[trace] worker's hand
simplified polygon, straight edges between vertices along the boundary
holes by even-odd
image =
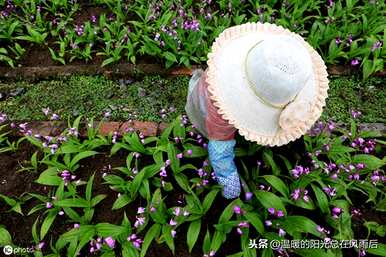
[[[223,193],[224,197],[228,199],[237,198],[240,194],[241,189],[239,176],[234,161],[234,152],[235,140],[220,141],[216,140],[209,140],[208,147],[209,159],[213,168],[216,178],[219,184],[223,186]]]

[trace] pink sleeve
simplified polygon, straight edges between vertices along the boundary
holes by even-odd
[[[235,134],[236,130],[232,125],[227,122],[229,121],[224,120],[218,112],[218,107],[214,106],[213,102],[210,97],[210,93],[207,88],[206,75],[207,71],[206,70],[202,78],[204,82],[204,88],[206,91],[207,100],[206,103],[207,111],[207,115],[205,119],[205,123],[208,134],[208,139],[217,140],[229,140],[234,139]]]

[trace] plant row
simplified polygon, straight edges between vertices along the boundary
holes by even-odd
[[[215,176],[207,159],[207,141],[190,126],[186,116],[179,117],[158,137],[146,137],[133,131],[122,135],[115,132],[105,136],[100,135],[93,125],[93,119],[88,119],[87,138],[80,139],[78,133],[81,116],[69,124],[61,135],[56,137],[33,135],[27,124],[4,124],[0,128],[3,132],[11,127],[25,135],[12,143],[7,136],[10,131],[0,134],[0,153],[15,152],[24,140],[39,149],[31,156],[29,164],[18,171],[35,173],[38,177],[36,183],[49,188],[49,194],[26,192],[19,196],[0,196],[13,212],[22,220],[26,215],[39,214],[30,231],[33,239],[35,256],[75,256],[79,253],[96,253],[100,256],[116,256],[119,251],[122,256],[144,256],[152,243],[165,244],[175,255],[175,241],[186,231],[186,243],[190,253],[198,243],[198,237],[202,234],[202,255],[215,256],[230,235],[236,233],[240,238],[239,251],[231,256],[271,256],[293,252],[303,256],[344,256],[347,249],[331,249],[271,248],[257,249],[251,246],[251,238],[272,240],[307,239],[321,240],[328,243],[334,240],[353,240],[358,230],[353,224],[360,221],[359,231],[368,230],[366,239],[379,238],[385,236],[385,227],[364,215],[363,211],[371,211],[380,215],[385,212],[385,175],[382,169],[386,163],[384,155],[386,142],[379,138],[373,138],[373,132],[358,131],[355,120],[360,114],[354,111],[350,131],[336,129],[333,122],[324,123],[319,122],[301,139],[304,149],[293,147],[280,153],[274,149],[239,140],[236,149],[236,160],[245,194],[219,209],[213,207],[221,194],[221,189],[214,180]],[[125,155],[125,166],[113,167],[103,175],[104,183],[116,198],[110,210],[97,208],[107,195],[93,193],[94,175],[83,181],[79,172],[80,162],[101,155],[101,147],[108,147],[110,157],[123,151]],[[97,212],[114,212],[124,210],[122,220],[116,224],[101,222],[95,224],[94,217]],[[386,245],[377,242],[376,246],[356,245],[351,246],[361,256],[370,253],[382,256],[386,249]],[[0,245],[14,245],[6,224],[0,224]],[[57,236],[53,235],[55,219],[64,219],[71,227],[65,232]],[[168,199],[176,197],[176,192],[183,192],[182,200],[172,205]],[[208,224],[203,221],[213,215],[217,220],[217,224]],[[127,217],[126,211],[137,209],[135,217]],[[301,158],[294,159],[287,154],[295,151]],[[25,204],[32,201],[36,204],[30,209],[25,209]],[[1,113],[0,123],[7,121],[7,114]],[[182,224],[188,231],[181,229]]]
[[[336,1],[303,1],[299,0],[285,1],[270,0],[262,1],[240,0],[222,1],[182,1],[178,0],[148,1],[143,0],[127,1],[99,0],[92,1],[86,6],[75,0],[68,1],[62,0],[49,1],[43,0],[0,0],[0,61],[13,67],[23,60],[31,45],[49,51],[53,60],[63,64],[70,63],[76,59],[88,62],[101,55],[103,59],[102,66],[122,61],[136,62],[140,58],[153,57],[153,61],[162,61],[166,66],[179,65],[203,64],[207,59],[207,55],[214,40],[225,28],[247,22],[268,22],[283,26],[303,36],[320,54],[327,64],[351,65],[361,69],[365,78],[384,67],[386,27],[385,3],[381,1],[340,0]]]

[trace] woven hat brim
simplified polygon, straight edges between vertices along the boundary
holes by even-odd
[[[328,86],[328,78],[327,69],[320,55],[299,35],[277,25],[266,23],[247,23],[237,26],[231,27],[223,31],[216,39],[208,56],[208,69],[207,76],[208,90],[215,106],[218,107],[220,115],[231,124],[238,129],[239,133],[248,140],[256,142],[261,145],[278,146],[286,144],[291,141],[295,140],[305,134],[317,120],[320,116],[323,110],[327,96]],[[220,65],[217,61],[222,49],[231,42],[250,33],[260,33],[266,35],[287,35],[293,37],[301,42],[307,50],[309,52],[313,66],[313,74],[315,89],[315,95],[310,112],[309,119],[299,125],[296,129],[288,130],[279,130],[273,135],[266,135],[253,128],[247,127],[241,122],[239,117],[245,113],[246,109],[231,110],[229,105],[223,100],[224,95],[221,96],[220,90],[223,89],[216,78],[217,74],[217,65]],[[221,63],[221,65],[228,65],[225,63]]]

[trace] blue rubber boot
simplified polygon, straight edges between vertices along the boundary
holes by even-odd
[[[239,197],[241,190],[240,181],[238,173],[234,161],[234,147],[236,143],[235,140],[220,141],[216,140],[209,140],[208,149],[209,159],[213,168],[216,178],[219,184],[223,186],[223,194],[225,198],[230,199]]]

